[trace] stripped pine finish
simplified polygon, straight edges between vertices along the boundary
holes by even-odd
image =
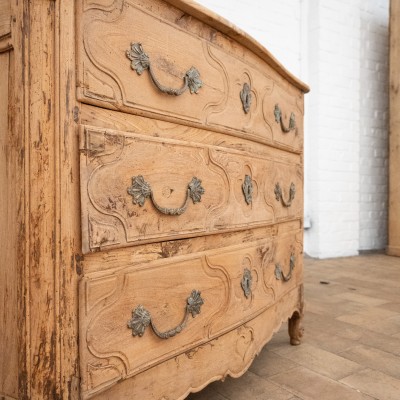
[[[303,95],[309,88],[286,71],[262,46],[226,21],[188,0],[94,0],[53,2],[0,0],[0,68],[3,73],[0,85],[0,151],[0,182],[5,189],[0,193],[0,239],[4,246],[0,274],[0,352],[8,362],[0,364],[0,396],[9,399],[180,399],[227,375],[240,377],[283,322],[289,319],[289,341],[296,346],[301,341],[303,308]]]

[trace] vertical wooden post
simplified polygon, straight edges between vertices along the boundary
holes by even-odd
[[[390,9],[390,124],[389,128],[390,132],[389,137],[389,203],[388,226],[389,230],[388,241],[387,254],[396,256],[400,256],[400,91],[400,2],[397,0],[391,0]]]
[[[28,331],[27,350],[29,360],[28,381],[30,398],[55,399],[59,397],[59,388],[56,381],[57,371],[56,305],[55,280],[57,253],[57,248],[56,191],[55,137],[57,133],[55,122],[56,109],[55,86],[55,2],[30,0],[26,5],[23,29],[27,46],[25,66],[28,70],[24,88],[26,98],[25,107],[26,122],[25,129],[29,167],[26,172],[27,221],[28,252],[26,278]]]

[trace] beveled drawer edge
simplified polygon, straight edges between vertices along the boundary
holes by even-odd
[[[274,224],[270,226],[223,233],[219,233],[212,235],[147,244],[139,244],[138,246],[118,249],[109,249],[102,252],[95,252],[86,254],[82,263],[83,270],[88,274],[101,274],[111,270],[118,271],[123,269],[129,265],[135,268],[141,265],[145,264],[149,261],[166,260],[171,258],[178,259],[187,255],[199,252],[211,251],[220,248],[219,242],[223,241],[225,248],[240,243],[258,242],[268,237],[274,238],[278,237],[284,237],[295,232],[301,232],[302,228],[302,219],[298,219]],[[172,248],[169,246],[177,244],[179,245]],[[124,260],[122,266],[119,260]]]
[[[222,127],[218,125],[205,125],[204,123],[193,120],[180,118],[179,116],[173,117],[160,112],[143,110],[138,108],[132,108],[121,104],[121,105],[116,106],[111,103],[100,101],[96,99],[78,95],[78,101],[83,104],[107,109],[118,112],[124,112],[132,115],[136,115],[151,119],[155,119],[171,123],[178,123],[183,126],[192,127],[231,136],[248,140],[274,148],[292,153],[298,155],[303,154],[303,148],[297,148],[283,144],[272,139],[263,138],[259,135],[243,130],[236,130],[230,127]],[[78,86],[77,91],[78,94],[82,91]]]

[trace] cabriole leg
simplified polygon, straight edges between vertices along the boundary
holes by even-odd
[[[301,324],[302,322],[303,316],[297,311],[295,311],[292,316],[293,317],[289,318],[288,331],[290,338],[290,344],[293,345],[297,345],[301,344],[301,342],[304,332],[304,330]]]

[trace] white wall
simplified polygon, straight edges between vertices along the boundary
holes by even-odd
[[[361,14],[361,47],[360,52],[362,61],[360,73],[362,82],[360,96],[361,102],[360,121],[360,249],[374,249],[386,247],[387,241],[387,236],[388,178],[388,85],[388,24],[389,12],[387,0],[371,0],[364,3]]]
[[[292,72],[311,86],[311,92],[306,96],[305,181],[305,215],[311,218],[312,226],[305,234],[305,249],[308,254],[319,258],[354,255],[360,250],[381,249],[385,247],[387,239],[386,231],[387,189],[388,97],[388,0],[273,0],[200,0],[199,2],[239,26],[262,44]]]

